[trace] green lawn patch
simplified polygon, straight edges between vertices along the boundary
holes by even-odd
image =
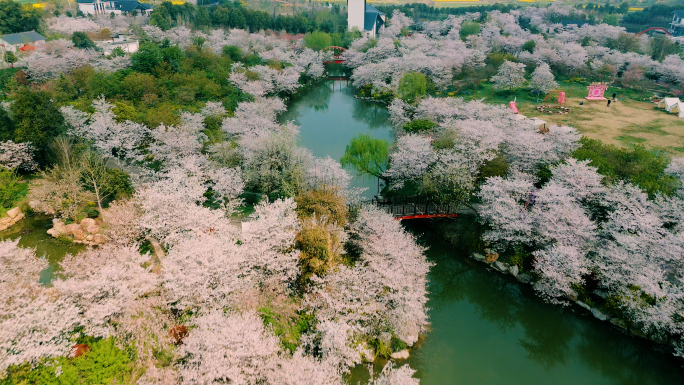
[[[646,139],[632,136],[628,135],[622,135],[616,138],[616,139],[625,144],[626,145],[630,145],[643,143],[647,141]]]
[[[134,354],[132,350],[118,348],[113,338],[111,338],[96,340],[92,338],[84,342],[91,350],[76,358],[59,357],[51,359],[46,359],[33,368],[31,364],[15,365],[8,368],[6,377],[0,379],[0,385],[22,385],[27,384],[60,385],[75,384],[86,385],[122,383],[131,383]]]

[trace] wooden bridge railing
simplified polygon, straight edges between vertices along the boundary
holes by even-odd
[[[411,219],[424,218],[447,217],[455,217],[460,208],[457,204],[442,203],[430,201],[429,197],[419,196],[405,196],[403,197],[392,197],[388,198],[380,197],[376,197],[371,200],[361,202],[352,208],[357,208],[365,206],[375,207],[393,216],[397,219]]]

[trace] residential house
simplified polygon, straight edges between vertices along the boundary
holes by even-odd
[[[35,49],[35,46],[44,42],[47,39],[33,30],[28,32],[24,32],[4,35],[0,36],[0,54],[9,51],[16,53],[18,51],[29,51]]]
[[[147,3],[143,3],[136,0],[76,0],[78,5],[79,10],[85,14],[103,14],[107,15],[112,13],[117,14],[132,14],[134,13],[148,15],[152,12],[152,6]]]
[[[670,26],[670,33],[674,36],[684,36],[684,10],[678,10],[672,12],[673,16],[673,20]]]
[[[366,0],[348,0],[347,4],[348,14],[348,30],[358,29],[365,36],[375,38],[379,31],[381,26],[385,24],[386,20],[386,15],[374,7],[366,4]]]

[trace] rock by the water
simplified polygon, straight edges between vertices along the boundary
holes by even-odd
[[[7,215],[8,217],[13,219],[19,215],[22,214],[21,210],[18,206],[14,208],[7,211]]]
[[[498,261],[493,264],[495,268],[502,272],[506,272],[508,269],[508,265],[505,263]]]
[[[610,318],[605,314],[603,313],[599,310],[595,308],[592,308],[591,311],[595,318],[596,318],[602,321],[608,320]]]
[[[24,215],[19,207],[15,207],[7,211],[7,216],[0,218],[0,231],[4,230],[12,226],[24,218]]]
[[[571,300],[572,301],[577,301],[578,299],[578,294],[573,290],[569,290],[567,294],[566,293],[567,298]]]
[[[515,277],[517,277],[519,270],[518,266],[514,265],[511,265],[508,270],[510,274],[514,276]]]
[[[404,360],[409,358],[409,353],[407,349],[405,349],[398,352],[396,352],[391,354],[391,358],[397,360]]]
[[[530,275],[522,273],[523,274],[519,273],[516,278],[517,278],[520,282],[528,284],[532,282],[533,278]]]
[[[84,219],[79,223],[72,223],[66,226],[61,219],[53,219],[53,227],[46,232],[53,237],[66,236],[72,237],[75,243],[82,243],[92,245],[101,244],[106,242],[106,238],[100,233],[100,227],[94,219],[88,218]]]
[[[61,234],[63,234],[67,232],[66,227],[62,220],[56,218],[54,219],[53,220],[53,228],[57,233],[56,237],[57,236]]]
[[[68,234],[72,236],[75,241],[84,241],[87,234],[86,233],[79,224],[73,223],[65,226],[66,232]]]
[[[589,305],[581,301],[576,301],[575,303],[580,306],[586,309],[591,311],[592,309]]]
[[[105,239],[104,235],[98,233],[93,235],[93,242],[96,244],[102,244],[106,242],[106,237]]]
[[[479,261],[481,262],[485,260],[485,256],[481,254],[477,253],[473,253],[475,254],[472,254],[471,258],[477,261]]]
[[[627,324],[621,319],[617,318],[613,318],[609,320],[612,324],[623,329],[627,329]]]

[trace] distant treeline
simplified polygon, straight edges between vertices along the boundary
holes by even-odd
[[[197,6],[187,3],[180,5],[174,5],[170,2],[165,2],[155,8],[151,15],[150,24],[155,25],[164,30],[181,25],[191,24],[196,28],[210,27],[217,28],[234,28],[247,29],[252,32],[266,29],[281,31],[282,30],[295,34],[316,31],[322,31],[330,33],[343,32],[347,30],[346,13],[340,11],[340,6],[334,5],[330,11],[316,12],[305,10],[295,15],[277,15],[262,11],[248,9],[238,1],[222,1],[217,4],[206,6]]]
[[[417,22],[424,21],[443,20],[449,15],[462,15],[469,12],[478,12],[483,13],[497,10],[506,13],[513,9],[520,8],[517,5],[503,4],[482,5],[462,7],[435,7],[420,3],[411,3],[413,4],[395,5],[373,5],[379,10],[390,16],[395,9],[414,19]]]

